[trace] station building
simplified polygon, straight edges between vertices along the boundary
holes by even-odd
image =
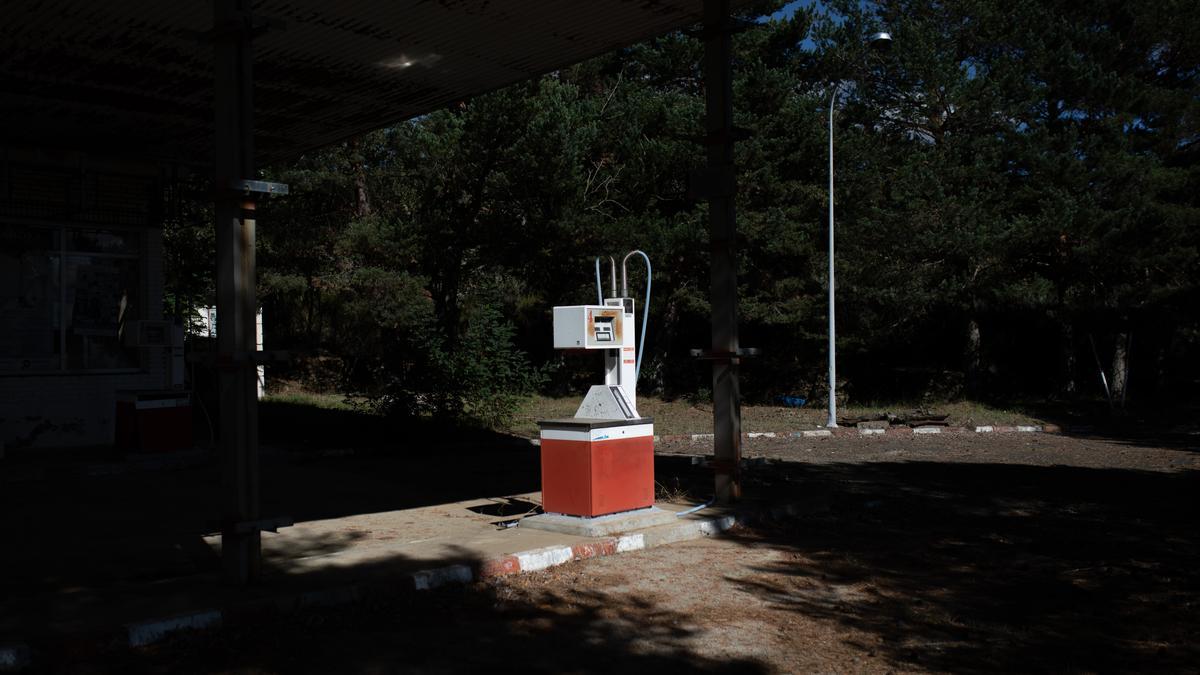
[[[153,164],[107,161],[78,153],[6,149],[0,157],[0,404],[0,447],[10,450],[31,447],[107,445],[113,443],[117,392],[170,389],[170,346],[163,318],[163,257],[162,226],[167,184],[161,169]]]

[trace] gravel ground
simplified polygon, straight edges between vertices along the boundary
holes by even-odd
[[[1196,672],[1200,659],[1200,539],[1196,525],[1200,452],[1185,439],[1125,441],[1014,434],[998,436],[953,435],[913,438],[757,439],[746,446],[747,456],[770,458],[748,468],[748,482],[781,495],[821,499],[808,515],[708,539],[556,567],[544,572],[420,594],[378,596],[357,605],[268,618],[134,652],[63,654],[62,672],[231,672],[242,673],[645,672]],[[679,443],[662,451],[706,454],[710,449]]]

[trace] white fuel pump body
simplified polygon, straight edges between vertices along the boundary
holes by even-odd
[[[634,329],[633,300],[629,298],[607,298],[604,305],[557,306],[553,308],[554,348],[569,350],[605,350],[605,384],[593,386],[577,412],[575,417],[597,419],[634,419],[638,417],[636,409],[636,353]],[[613,387],[620,389],[614,394]]]

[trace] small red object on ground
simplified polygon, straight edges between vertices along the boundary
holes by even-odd
[[[159,391],[122,391],[117,393],[115,424],[115,444],[118,449],[133,452],[164,452],[190,449],[193,445],[192,424],[192,410],[189,392],[174,390]]]

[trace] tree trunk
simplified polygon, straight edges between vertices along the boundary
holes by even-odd
[[[1129,340],[1129,333],[1121,332],[1116,335],[1112,367],[1111,393],[1114,406],[1124,408],[1128,376],[1129,358],[1128,352]]]
[[[1162,334],[1155,356],[1155,375],[1153,387],[1154,397],[1157,401],[1163,401],[1170,394],[1170,381],[1169,358],[1174,332],[1172,328],[1167,328]]]
[[[313,277],[310,273],[307,277],[307,282],[302,300],[305,306],[305,331],[309,349],[316,349],[318,346],[314,331],[315,299],[316,290]]]
[[[966,341],[964,353],[967,394],[973,397],[981,390],[981,366],[982,362],[981,345],[981,328],[976,318],[973,316],[968,319],[966,330]]]
[[[356,171],[355,180],[356,198],[355,217],[360,219],[370,215],[372,211],[367,190],[365,171],[360,164]]]
[[[356,139],[350,142],[350,160],[353,164],[355,194],[354,217],[360,219],[370,215],[372,210],[367,189],[365,162],[362,151],[362,139]]]
[[[1064,318],[1060,320],[1061,340],[1061,378],[1062,390],[1065,394],[1073,396],[1077,391],[1077,385],[1075,377],[1077,369],[1073,322],[1068,318]]]
[[[446,347],[451,353],[457,349],[460,317],[459,296],[461,281],[461,257],[450,255],[445,259],[439,274],[433,278],[434,296],[434,312],[436,320],[442,328],[446,339]]]

